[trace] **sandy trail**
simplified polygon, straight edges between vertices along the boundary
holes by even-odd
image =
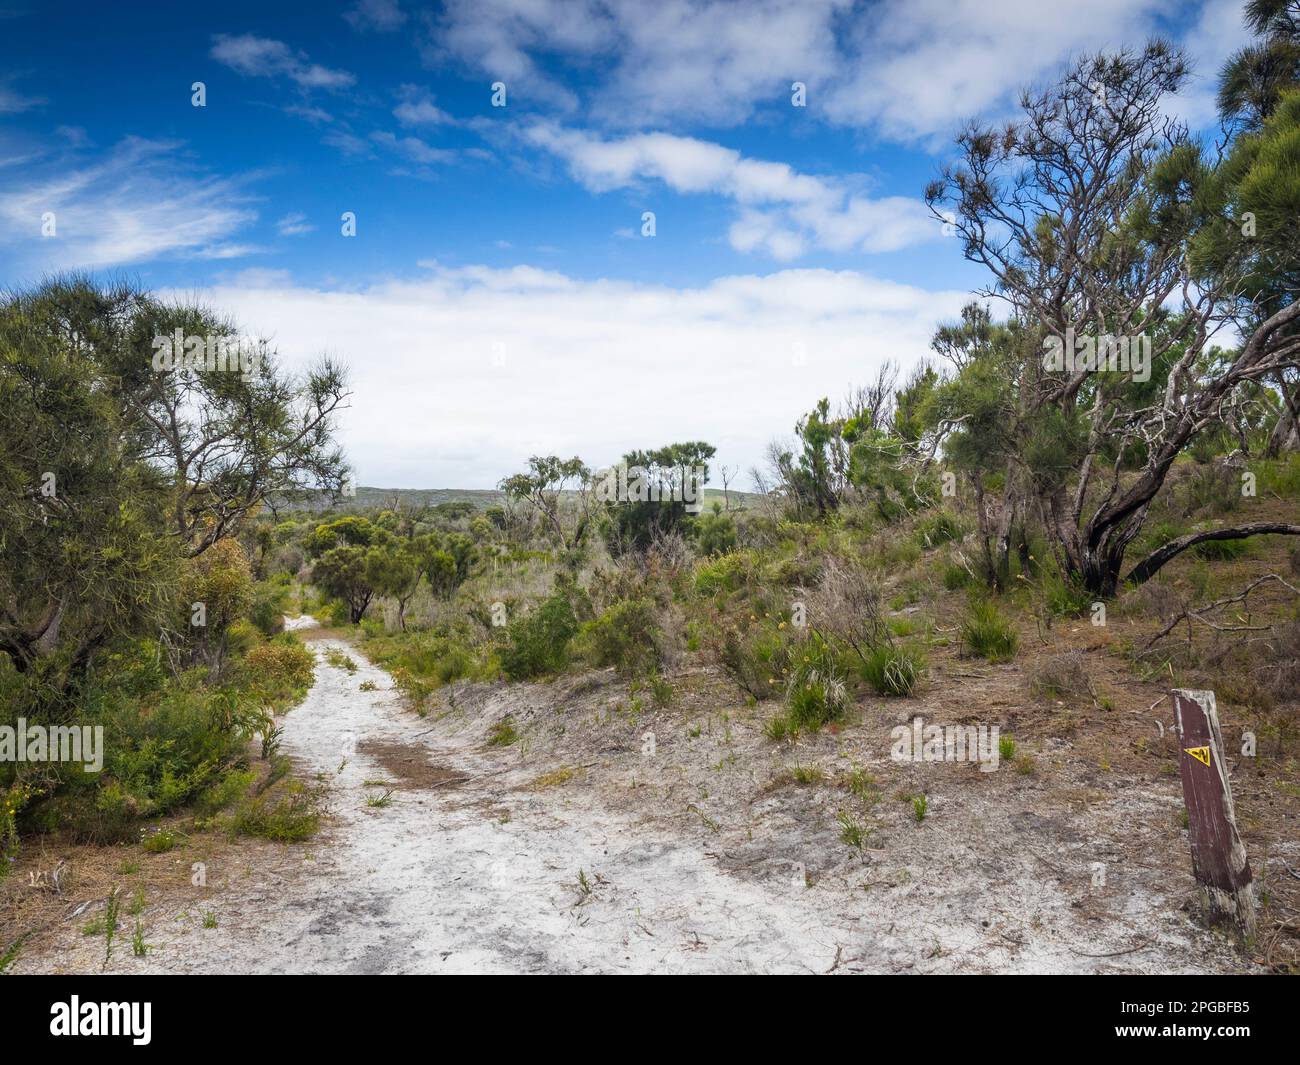
[[[1107,945],[1074,925],[1069,897],[1030,858],[1012,870],[994,868],[960,831],[918,871],[918,883],[869,893],[847,882],[809,889],[796,865],[757,877],[728,872],[706,843],[636,815],[635,809],[530,785],[538,772],[515,752],[484,748],[482,722],[464,714],[421,719],[403,708],[390,676],[340,639],[317,638],[316,683],[304,702],[284,717],[283,747],[303,776],[327,781],[327,827],[305,846],[272,847],[243,873],[213,868],[208,874],[218,889],[179,912],[168,902],[146,912],[150,950],[144,959],[116,951],[107,971],[299,973],[656,972],[1194,971],[1232,965],[1226,955],[1212,961],[1182,918],[1171,915],[1153,924],[1159,950],[1095,960],[1078,953],[1106,953]],[[97,971],[102,966],[102,945],[69,929],[58,950],[27,961],[22,970]],[[393,755],[428,774],[420,787],[407,780],[382,808],[366,805],[395,779]],[[1007,936],[988,915],[1036,914],[1033,925]],[[355,673],[327,662],[331,648],[353,659]],[[215,910],[218,927],[201,928],[201,913]],[[1135,895],[1131,904],[1146,913],[1146,900]]]

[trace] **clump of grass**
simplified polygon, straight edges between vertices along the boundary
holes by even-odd
[[[793,666],[787,689],[787,719],[793,728],[815,731],[822,726],[842,717],[850,699],[837,656],[833,647],[817,633],[813,633],[793,656]]]
[[[353,674],[357,671],[358,667],[356,663],[350,656],[336,648],[330,648],[326,650],[326,661],[333,667],[345,670],[349,674]]]
[[[1083,615],[1090,607],[1094,597],[1085,590],[1077,586],[1052,568],[1041,578],[1040,591],[1044,606],[1050,615],[1066,617],[1077,617]]]
[[[218,927],[217,916],[213,911],[208,911],[203,914],[202,923],[202,927],[206,929],[214,929]]]
[[[1050,656],[1034,667],[1029,679],[1029,687],[1032,693],[1040,697],[1055,698],[1065,695],[1077,695],[1092,692],[1092,683],[1085,666],[1082,652],[1071,651],[1063,654]]]
[[[944,567],[942,574],[942,582],[945,589],[949,591],[953,591],[965,588],[975,583],[975,579],[967,568],[955,562],[951,562]]]
[[[151,853],[164,853],[174,849],[179,841],[177,834],[167,829],[161,829],[142,840],[142,846]]]
[[[359,687],[359,691],[364,692],[372,692],[377,690],[377,685],[372,680],[366,680],[361,683]]]
[[[792,777],[796,783],[803,785],[810,785],[822,782],[825,778],[825,773],[819,767],[813,766],[796,765],[791,772]]]
[[[877,783],[872,775],[860,767],[855,766],[851,768],[846,783],[849,791],[863,803],[874,803],[879,799],[879,793]]]
[[[144,939],[144,930],[142,922],[137,919],[132,937],[132,951],[134,956],[138,958],[144,958],[149,948]]]
[[[0,975],[5,974],[16,961],[20,954],[22,945],[27,937],[26,934],[17,938],[0,952]]]
[[[674,689],[671,683],[657,674],[652,675],[649,682],[652,698],[656,706],[664,707],[670,704],[674,697]]]
[[[1015,756],[1017,744],[1013,737],[1005,735],[1000,735],[999,740],[999,759],[1005,761],[1011,761]]]
[[[105,938],[105,965],[110,960],[111,956],[112,943],[117,931],[120,905],[117,889],[115,885],[110,891],[106,904],[105,915],[103,921],[103,930]]]
[[[541,775],[534,780],[532,784],[533,788],[547,788],[556,786],[566,783],[576,775],[576,770],[570,767],[562,767],[553,771]]]
[[[489,746],[500,747],[510,746],[518,741],[520,737],[515,727],[511,716],[507,715],[493,726],[489,733],[487,741]]]
[[[1022,753],[1016,757],[1014,763],[1017,770],[1021,775],[1032,775],[1036,768],[1036,764],[1032,756],[1027,753]]]
[[[841,827],[840,839],[847,845],[859,850],[863,848],[870,832],[861,822],[845,811],[838,813],[837,819]]]
[[[973,598],[970,603],[962,627],[962,641],[969,652],[990,662],[1000,662],[1009,660],[1015,656],[1019,642],[1017,634],[1006,617],[991,600],[984,598]]]
[[[866,653],[861,662],[860,673],[877,693],[888,696],[906,697],[913,694],[924,670],[924,660],[920,652],[910,648],[882,644]]]
[[[769,739],[777,742],[787,739],[795,739],[798,734],[797,728],[793,727],[785,714],[777,714],[767,720],[763,726],[764,735]]]
[[[957,517],[946,511],[939,511],[917,521],[915,534],[918,544],[924,548],[932,548],[949,541],[960,539],[964,532],[961,522]]]
[[[1195,544],[1191,550],[1197,557],[1207,561],[1231,561],[1248,555],[1252,549],[1248,539],[1237,539],[1209,540]]]
[[[926,819],[928,812],[928,797],[923,793],[912,796],[912,804],[915,818],[918,823],[922,822]]]
[[[230,820],[229,829],[233,835],[255,836],[281,842],[298,842],[310,837],[318,830],[320,822],[319,793],[296,784],[273,803],[267,795],[257,796],[247,800],[236,809]]]
[[[393,789],[388,789],[384,793],[377,795],[373,794],[366,797],[366,806],[372,808],[385,808],[389,806],[393,803]]]

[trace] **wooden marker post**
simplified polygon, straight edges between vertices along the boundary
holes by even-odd
[[[1188,819],[1194,875],[1201,890],[1203,906],[1210,923],[1232,922],[1243,939],[1250,939],[1255,931],[1255,909],[1251,870],[1237,828],[1213,691],[1173,690],[1180,755],[1180,771]]]

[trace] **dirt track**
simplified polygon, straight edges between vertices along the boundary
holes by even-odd
[[[135,959],[125,943],[114,953],[108,972],[892,972],[1231,971],[1242,967],[1231,951],[1177,910],[1176,889],[1152,873],[1115,866],[1106,892],[1088,887],[1089,861],[1114,849],[1115,821],[1168,813],[1166,796],[1129,792],[1103,813],[1065,819],[1032,794],[992,792],[986,800],[942,806],[926,825],[887,825],[865,853],[850,859],[835,830],[835,808],[810,790],[753,798],[753,783],[767,775],[772,746],[759,735],[741,743],[742,772],[710,776],[715,794],[705,798],[680,764],[686,748],[663,743],[657,771],[634,749],[610,756],[611,731],[583,727],[604,698],[600,690],[471,686],[448,713],[421,719],[403,708],[388,676],[342,641],[322,636],[315,688],[285,719],[283,746],[305,776],[327,780],[329,819],[320,836],[304,846],[266,847],[266,860],[239,877],[210,870],[214,891],[200,904],[182,907],[163,899],[146,910],[150,953]],[[86,913],[60,933],[58,945],[21,959],[17,971],[99,971],[104,957],[101,941],[78,934]],[[486,731],[509,712],[529,741],[504,749],[485,746]],[[577,779],[548,786],[546,772],[561,745]],[[720,823],[746,787],[749,827]],[[352,656],[355,674],[325,662],[329,647]],[[218,914],[218,928],[201,928],[205,908]],[[391,805],[366,805],[391,789]]]

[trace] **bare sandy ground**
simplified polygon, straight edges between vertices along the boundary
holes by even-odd
[[[1134,858],[1144,820],[1175,816],[1170,794],[1126,788],[1067,813],[1046,808],[1041,787],[998,772],[979,801],[947,802],[936,792],[934,815],[923,824],[908,823],[903,803],[878,818],[867,849],[853,852],[840,841],[835,815],[843,796],[832,788],[763,788],[785,758],[753,728],[709,718],[707,728],[686,728],[691,703],[628,722],[620,713],[628,688],[592,679],[539,686],[467,686],[450,692],[446,712],[421,719],[403,707],[388,675],[343,641],[321,637],[315,687],[284,719],[283,747],[305,777],[325,781],[329,817],[320,835],[305,845],[264,846],[250,865],[206,870],[209,887],[186,905],[159,899],[144,912],[150,951],[138,959],[122,941],[105,971],[190,973],[765,972],[1221,972],[1245,970],[1241,957],[1179,909],[1191,882]],[[79,934],[88,912],[79,913],[41,952],[21,958],[16,971],[102,971],[103,941]],[[488,730],[508,715],[523,738],[506,749],[485,745]],[[352,656],[354,673],[325,662],[330,647]],[[1089,874],[1100,854],[1111,873],[1102,886]],[[640,742],[649,728],[661,737],[651,759]],[[217,928],[201,926],[207,911],[216,914]],[[388,793],[389,805],[366,805]]]

